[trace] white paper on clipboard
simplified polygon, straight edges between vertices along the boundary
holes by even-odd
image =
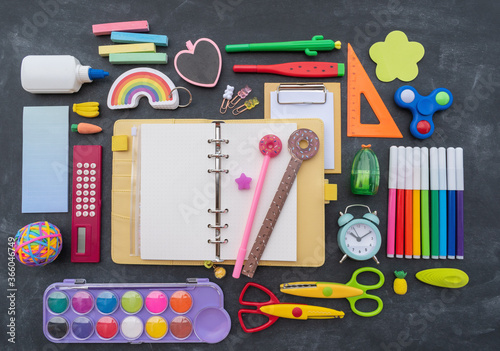
[[[270,97],[270,118],[275,119],[318,118],[324,122],[324,131],[325,169],[335,169],[335,155],[334,132],[334,98],[333,93],[323,90],[306,90],[297,89],[293,90],[280,90],[278,103],[278,91],[272,91]]]

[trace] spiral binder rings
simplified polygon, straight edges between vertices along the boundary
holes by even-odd
[[[113,262],[121,264],[191,265],[202,265],[205,259],[234,265],[244,230],[256,183],[252,181],[249,190],[239,190],[235,180],[243,173],[257,180],[263,158],[258,149],[258,142],[265,134],[275,134],[285,141],[298,128],[311,128],[323,139],[323,125],[319,119],[268,120],[238,120],[214,121],[197,119],[139,120],[117,120],[113,135],[129,135],[129,150],[113,153],[112,207],[111,214],[111,251]],[[330,185],[324,182],[323,149],[319,154],[305,165],[298,176],[295,190],[289,197],[259,265],[316,267],[322,265],[325,259],[324,208],[325,199],[334,200],[328,194]],[[254,220],[262,223],[289,160],[284,151],[282,157],[277,156],[269,167],[259,207]],[[253,242],[260,228],[256,225],[249,241]],[[135,137],[130,133],[134,126],[138,129]]]
[[[229,170],[221,168],[222,158],[227,159],[230,155],[222,154],[220,145],[229,143],[228,139],[222,139],[221,134],[221,125],[222,121],[214,121],[215,127],[215,139],[208,139],[208,143],[215,143],[215,153],[207,156],[215,159],[215,168],[207,170],[210,173],[214,173],[215,179],[215,209],[208,209],[208,213],[215,213],[215,225],[208,224],[208,227],[215,229],[215,240],[208,239],[208,243],[215,244],[215,262],[222,262],[220,246],[228,242],[228,239],[221,240],[221,229],[227,228],[228,224],[221,225],[221,214],[227,213],[228,209],[221,210],[221,173],[228,173]]]

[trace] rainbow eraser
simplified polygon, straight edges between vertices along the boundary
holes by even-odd
[[[116,22],[112,23],[94,24],[92,27],[93,34],[97,36],[104,35],[110,35],[114,31],[137,32],[149,32],[149,25],[147,20],[142,20],[140,21]]]

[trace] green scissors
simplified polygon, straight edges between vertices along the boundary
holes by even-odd
[[[371,317],[380,313],[383,308],[383,302],[378,296],[367,294],[368,290],[378,289],[384,285],[385,278],[382,272],[376,268],[368,267],[358,269],[354,272],[350,280],[346,284],[326,282],[297,282],[281,284],[280,291],[287,294],[304,297],[325,298],[347,298],[353,312],[363,317]],[[379,275],[379,282],[373,285],[364,285],[357,282],[357,275],[365,272],[371,272]],[[357,300],[370,299],[377,301],[377,307],[374,311],[366,312],[360,311],[355,307]]]

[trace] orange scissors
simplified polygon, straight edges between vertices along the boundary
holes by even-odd
[[[276,322],[280,317],[284,318],[304,320],[311,319],[320,319],[343,318],[344,312],[322,307],[302,304],[288,303],[281,303],[278,299],[270,290],[263,286],[249,281],[245,286],[240,294],[239,301],[241,305],[257,307],[254,309],[240,309],[238,312],[238,317],[243,330],[248,333],[258,332],[267,328]],[[265,302],[256,302],[246,301],[243,299],[246,292],[249,287],[254,287],[266,293],[271,298]],[[269,320],[262,325],[252,328],[247,328],[243,320],[243,314],[258,314],[267,316]]]

